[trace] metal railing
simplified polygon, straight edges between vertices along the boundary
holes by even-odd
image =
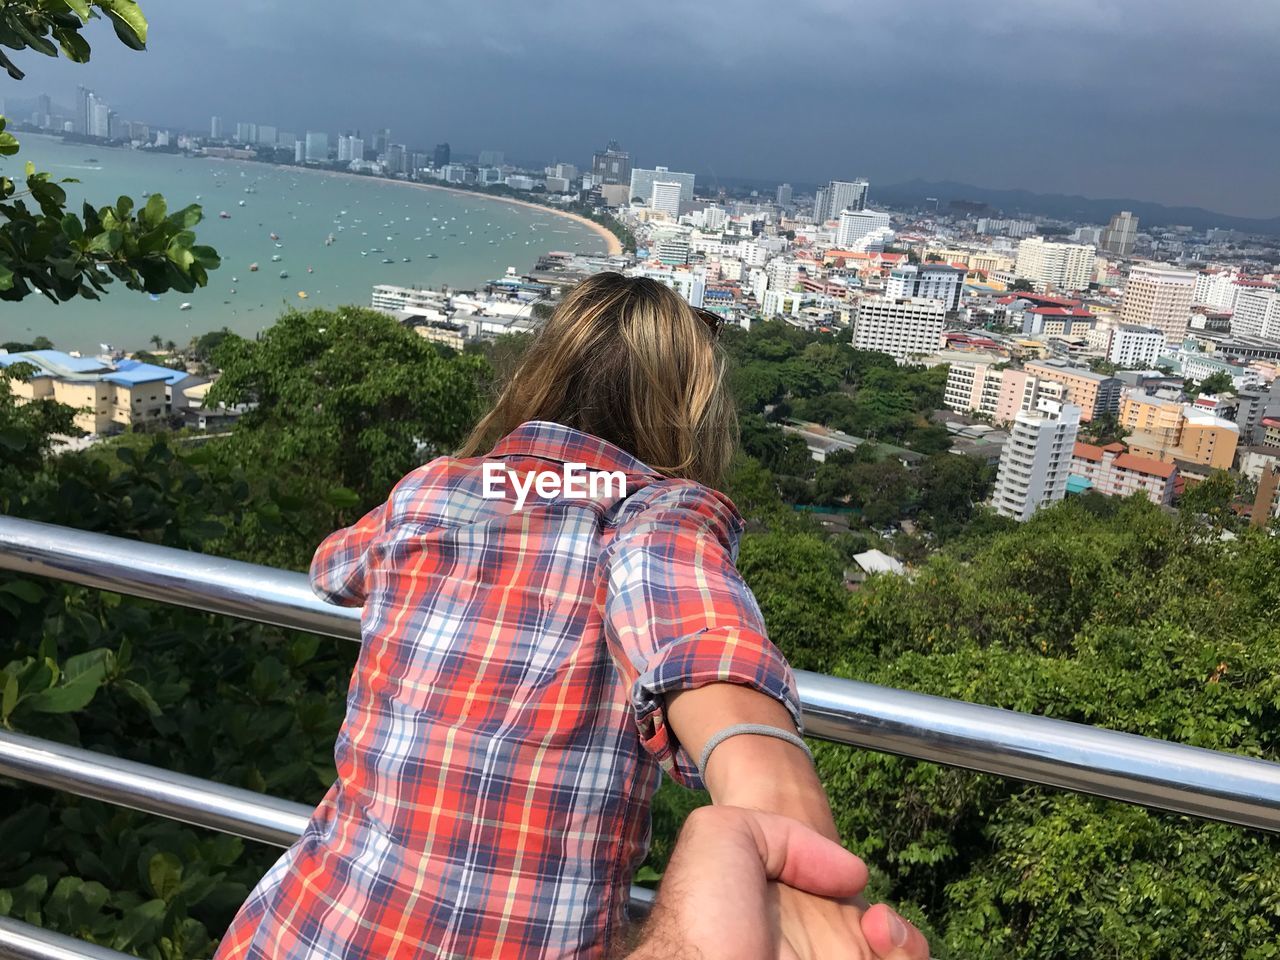
[[[1048,718],[799,671],[797,675],[808,734],[817,738],[1267,831],[1280,831],[1280,764]],[[327,605],[313,594],[305,575],[36,522],[0,517],[0,570],[55,579],[200,610],[350,640],[359,640],[360,610]],[[303,805],[17,734],[0,731],[0,774],[273,844],[286,845],[303,829],[311,811]],[[110,951],[67,953],[66,938],[9,921],[0,924],[0,957],[120,957]],[[642,912],[652,895],[633,887],[633,908]]]

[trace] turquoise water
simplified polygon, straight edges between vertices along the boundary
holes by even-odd
[[[252,163],[162,155],[63,142],[24,133],[20,154],[0,161],[0,169],[13,176],[27,159],[58,177],[75,177],[82,182],[64,187],[77,205],[85,198],[98,207],[125,193],[141,204],[143,191],[162,193],[172,210],[196,201],[204,207],[205,219],[196,230],[200,242],[215,246],[224,261],[206,287],[190,294],[168,293],[156,300],[113,283],[101,300],[53,304],[40,296],[17,303],[0,303],[0,342],[46,335],[60,348],[96,352],[103,341],[127,350],[147,347],[152,334],[184,345],[192,336],[225,326],[248,336],[270,325],[286,306],[368,304],[374,283],[470,288],[502,275],[509,265],[525,273],[539,254],[553,250],[604,252],[606,242],[589,228],[546,211],[406,184]]]

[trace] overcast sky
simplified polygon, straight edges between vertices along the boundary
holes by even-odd
[[[447,139],[458,152],[503,149],[510,158],[582,162],[613,137],[644,167],[657,164],[726,176],[810,182],[859,174],[881,183],[947,178],[984,186],[1193,204],[1243,216],[1280,216],[1280,1],[1271,0],[954,0],[950,4],[843,0],[654,0],[624,4],[566,0],[288,0],[141,0],[152,26],[149,52],[125,51],[105,24],[94,25],[94,62],[83,67],[23,53],[27,81],[0,80],[0,95],[31,97],[46,90],[65,103],[78,82],[92,87],[128,118],[206,128],[211,114],[294,130],[392,127],[393,139],[422,147]]]

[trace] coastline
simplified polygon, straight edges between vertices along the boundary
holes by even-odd
[[[257,161],[216,159],[226,162],[243,164],[254,167],[263,165],[292,171],[297,170],[323,176],[349,178],[429,190],[437,190],[487,201],[501,202],[534,210],[574,221],[594,232],[606,242],[606,254],[614,257],[624,252],[620,239],[604,226],[580,215],[545,205],[510,197],[501,196],[429,183],[371,176],[344,171],[266,164]]]

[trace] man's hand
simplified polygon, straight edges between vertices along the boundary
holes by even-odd
[[[927,960],[928,948],[923,936],[885,906],[875,906],[864,912],[822,898],[854,898],[867,882],[867,868],[856,856],[797,821],[759,811],[723,806],[696,809],[686,821],[662,884],[642,943],[627,960],[838,960],[842,959]]]

